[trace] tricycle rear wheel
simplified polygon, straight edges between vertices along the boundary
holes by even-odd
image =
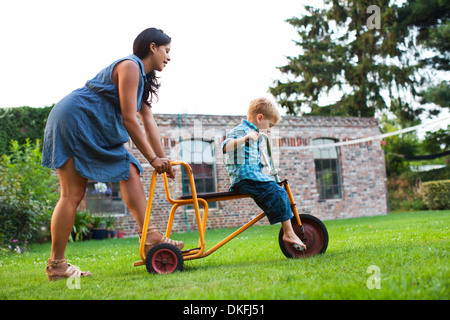
[[[283,238],[284,232],[282,227],[279,233],[279,241],[280,249],[287,258],[303,258],[323,253],[326,251],[328,244],[328,233],[326,227],[320,219],[308,214],[301,214],[300,218],[302,226],[299,226],[295,217],[291,219],[292,226],[294,231],[308,248],[304,251],[300,251],[294,248],[292,244],[284,241]]]

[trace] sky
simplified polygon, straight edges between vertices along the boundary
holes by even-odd
[[[144,29],[150,27],[162,28],[172,39],[171,48],[171,61],[159,75],[162,84],[159,94],[159,101],[153,105],[153,113],[172,113],[244,115],[251,99],[263,96],[275,100],[268,91],[269,87],[282,76],[277,68],[286,64],[286,57],[298,55],[299,49],[292,41],[298,38],[295,29],[285,20],[294,16],[302,16],[305,12],[304,5],[317,6],[320,2],[313,0],[163,0],[130,0],[126,1],[110,0],[28,0],[14,1],[0,1],[0,108],[25,106],[40,107],[52,105],[76,88],[81,87],[101,70],[116,60],[132,53],[132,44],[136,36]]]
[[[313,4],[315,1],[289,0],[229,0],[225,1],[203,0],[143,0],[118,1],[114,0],[70,0],[22,0],[18,1],[2,1],[0,5],[0,107],[14,107],[23,106],[40,107],[52,105],[76,88],[82,87],[86,81],[115,60],[132,53],[132,44],[136,36],[145,28],[154,27],[162,29],[172,38],[171,49],[171,61],[159,76],[162,84],[159,95],[159,102],[154,104],[154,112],[167,113],[245,114],[249,103],[253,99],[263,95],[274,100],[267,90],[280,75],[276,67],[286,64],[286,56],[295,54],[297,50],[292,40],[296,37],[295,29],[284,20],[304,13],[303,3]]]

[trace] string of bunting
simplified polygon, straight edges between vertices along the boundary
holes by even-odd
[[[361,143],[376,140],[381,140],[384,138],[393,136],[408,132],[414,131],[424,127],[450,119],[450,117],[446,117],[448,118],[439,119],[426,123],[399,130],[396,131],[369,137],[340,142],[329,144],[314,145],[298,146],[283,146],[282,149],[304,149],[323,148],[327,148],[334,147],[343,146]]]

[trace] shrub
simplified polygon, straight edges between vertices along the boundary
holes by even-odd
[[[388,190],[389,202],[390,210],[401,210],[412,211],[423,210],[427,209],[426,205],[424,204],[420,186],[421,185],[420,180],[416,173],[410,172],[406,172],[398,176],[392,176],[388,178]]]
[[[434,210],[450,209],[450,180],[441,180],[437,181],[432,181],[426,182],[422,184],[422,190],[425,203],[429,209]]]
[[[69,241],[73,242],[74,241],[80,241],[84,240],[87,236],[89,232],[89,227],[92,223],[92,216],[89,211],[82,211],[77,209],[76,213],[73,227]]]
[[[10,246],[13,241],[18,245],[22,245],[26,242],[31,243],[40,239],[49,228],[52,210],[59,198],[58,185],[58,177],[54,175],[50,169],[41,166],[41,153],[39,139],[33,145],[28,139],[25,144],[21,145],[16,141],[12,140],[10,146],[10,151],[9,155],[3,155],[0,160],[0,246],[4,248]]]
[[[424,182],[429,181],[441,180],[445,180],[450,179],[450,166],[447,166],[442,168],[421,172],[416,173],[419,178]]]
[[[44,210],[39,202],[25,197],[8,194],[3,194],[3,189],[0,198],[0,243],[2,248],[8,248],[14,251],[18,248],[22,248],[28,244],[33,242],[42,237],[45,231],[46,220],[49,220],[46,210]]]

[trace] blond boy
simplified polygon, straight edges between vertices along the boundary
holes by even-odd
[[[259,98],[251,101],[247,115],[247,119],[242,120],[241,124],[232,129],[227,135],[226,140],[222,143],[222,148],[224,155],[225,166],[230,177],[231,183],[230,190],[250,195],[256,203],[265,213],[271,224],[281,222],[284,233],[283,240],[291,244],[298,250],[306,249],[306,247],[293,230],[291,223],[292,214],[289,199],[285,190],[276,183],[272,177],[262,172],[264,166],[261,162],[259,132],[268,130],[280,121],[280,115],[274,104],[269,100],[265,98]]]

